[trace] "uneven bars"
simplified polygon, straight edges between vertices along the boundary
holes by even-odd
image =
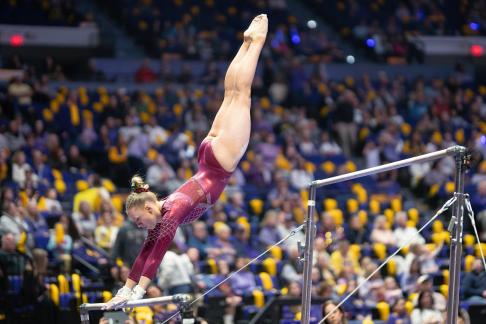
[[[129,308],[141,306],[148,306],[160,304],[177,303],[187,303],[192,299],[191,295],[185,294],[175,294],[177,295],[151,298],[129,301],[121,308]],[[80,311],[81,321],[84,324],[89,322],[89,311],[100,310],[107,304],[105,303],[86,303],[79,306]]]
[[[415,163],[421,163],[426,162],[448,156],[457,154],[466,151],[466,148],[462,146],[453,146],[443,150],[422,155],[378,166],[354,172],[320,180],[316,180],[311,183],[311,186],[315,186],[317,188],[328,185],[374,174],[408,166]]]

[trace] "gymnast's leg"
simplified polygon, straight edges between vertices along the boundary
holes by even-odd
[[[227,171],[233,171],[247,148],[250,136],[251,126],[250,110],[251,98],[251,87],[255,73],[259,57],[264,44],[268,28],[268,20],[266,15],[258,15],[252,22],[247,30],[244,34],[244,42],[238,53],[228,69],[225,79],[225,96],[222,104],[216,116],[211,129],[208,135],[212,140],[212,148],[216,158],[223,168]]]

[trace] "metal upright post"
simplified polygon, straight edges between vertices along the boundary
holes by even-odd
[[[456,163],[455,182],[455,192],[454,194],[457,199],[454,205],[451,219],[449,229],[451,233],[450,256],[450,267],[449,286],[447,308],[447,324],[456,324],[457,320],[459,303],[459,298],[460,282],[463,227],[464,205],[464,181],[468,163],[468,156],[464,147],[455,156]]]
[[[302,311],[302,323],[309,324],[310,320],[311,297],[312,285],[311,275],[312,271],[313,249],[314,240],[315,234],[314,215],[316,199],[316,185],[312,184],[311,183],[308,204],[308,211],[305,229],[306,238],[305,236],[304,259],[303,286],[302,303],[301,307]]]

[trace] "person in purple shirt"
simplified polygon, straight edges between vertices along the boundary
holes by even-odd
[[[256,287],[256,283],[254,274],[250,271],[248,267],[232,276],[230,280],[230,284],[235,294],[240,295],[246,295],[250,294],[250,296],[252,292]],[[236,259],[235,264],[235,269],[240,269],[249,262],[248,258],[240,256]]]

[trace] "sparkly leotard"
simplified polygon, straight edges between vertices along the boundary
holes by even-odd
[[[215,157],[211,145],[211,139],[206,139],[201,144],[198,151],[198,172],[191,178],[182,185],[166,199],[161,210],[162,214],[162,221],[156,225],[154,229],[150,230],[140,252],[133,265],[129,277],[137,283],[141,275],[142,276],[153,278],[175,234],[176,230],[179,225],[189,223],[197,219],[209,208],[213,205],[223,191],[229,180],[231,173],[224,170]]]

